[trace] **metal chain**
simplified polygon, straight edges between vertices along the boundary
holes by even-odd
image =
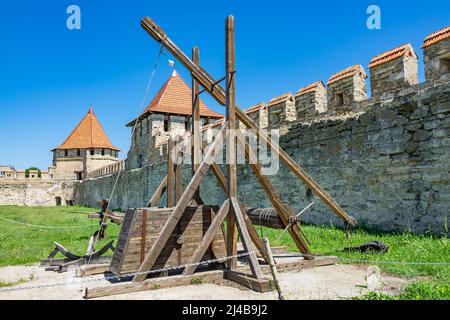
[[[96,282],[106,280],[119,280],[133,276],[146,274],[159,273],[166,271],[176,270],[192,266],[208,265],[212,263],[225,261],[231,259],[243,257],[258,252],[256,251],[247,252],[235,255],[202,261],[195,263],[190,263],[182,265],[170,267],[154,270],[132,273],[125,274],[120,276],[107,276],[103,278],[89,279],[84,279],[79,281],[65,282],[60,282],[48,283],[40,285],[30,286],[19,286],[7,288],[0,289],[0,293],[10,292],[15,291],[19,291],[44,288],[48,288],[68,285],[88,283],[92,282]]]

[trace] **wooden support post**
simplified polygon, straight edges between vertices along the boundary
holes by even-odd
[[[269,263],[269,258],[264,248],[264,245],[262,240],[259,236],[252,222],[248,216],[246,210],[245,206],[242,205],[242,203],[239,203],[244,220],[250,237],[266,263]]]
[[[133,281],[135,282],[144,280],[147,275],[144,271],[150,271],[164,247],[189,203],[192,199],[195,192],[199,186],[202,179],[210,167],[210,164],[215,161],[219,147],[223,144],[225,127],[229,124],[226,122],[218,134],[193,177],[187,186],[180,199],[156,240],[140,266],[138,271],[140,274],[134,276]]]
[[[175,204],[178,203],[179,199],[180,199],[183,192],[183,186],[182,167],[183,151],[184,151],[181,145],[183,143],[183,139],[182,136],[178,136],[176,147],[176,151],[177,153],[175,159],[176,159],[175,170],[175,200],[176,198]]]
[[[230,200],[231,204],[231,208],[235,217],[241,238],[242,243],[245,251],[249,253],[248,258],[249,256],[249,262],[250,268],[254,277],[258,279],[263,279],[264,277],[257,259],[256,253],[251,251],[253,251],[251,244],[250,236],[245,222],[243,216],[239,202],[236,198],[232,197]]]
[[[174,175],[175,177],[174,168],[173,158],[172,156],[174,145],[174,141],[171,136],[168,141],[167,162],[167,207],[173,207],[174,205]]]
[[[192,175],[194,175],[201,161],[202,153],[202,134],[201,127],[200,106],[199,85],[193,76],[192,79],[192,134],[193,138],[192,151]],[[192,50],[192,59],[195,64],[199,66],[199,48],[195,46]],[[200,199],[200,189],[197,189],[193,198],[197,201]]]
[[[147,207],[155,207],[158,205],[159,201],[166,190],[167,189],[167,185],[168,179],[167,174],[158,187],[155,191],[153,195],[150,199],[147,205]]]
[[[201,242],[195,251],[193,255],[187,264],[194,264],[200,261],[213,240],[217,232],[221,226],[224,220],[230,209],[230,203],[228,198],[222,205],[211,224],[204,236]],[[185,268],[182,274],[185,275],[189,275],[193,274],[197,267],[198,266],[192,265]]]
[[[269,258],[269,263],[270,269],[272,274],[275,287],[278,293],[279,299],[280,300],[285,300],[284,296],[281,290],[278,279],[278,274],[277,270],[270,246],[268,238],[265,237],[263,240],[265,248],[265,252],[266,251]]]
[[[226,117],[228,124],[228,129],[226,149],[227,155],[227,180],[228,194],[229,198],[233,198],[237,197],[237,185],[236,162],[236,138],[235,95],[235,58],[234,35],[234,17],[229,15],[226,19],[226,25],[225,29],[226,37],[226,57],[225,61],[226,67]],[[237,232],[235,219],[235,215],[230,211],[228,215],[227,224],[227,256],[235,256],[237,252]],[[237,258],[232,258],[227,263],[228,269],[233,270],[237,267]]]

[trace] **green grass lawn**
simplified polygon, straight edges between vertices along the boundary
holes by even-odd
[[[324,227],[305,225],[303,230],[311,244],[312,252],[324,255],[333,255],[346,259],[371,260],[366,264],[377,264],[383,272],[417,280],[405,288],[404,292],[397,298],[406,299],[450,299],[450,266],[442,266],[386,264],[382,262],[415,262],[438,263],[443,262],[450,263],[450,243],[447,236],[420,236],[409,233],[397,234],[386,234],[354,229],[347,240],[344,231],[333,227]],[[83,226],[83,228],[69,229],[51,229],[23,226],[0,220],[0,266],[35,263],[47,257],[53,247],[53,242],[57,241],[73,252],[81,255],[85,253],[89,238],[98,227],[98,219],[88,219],[86,212],[97,211],[93,209],[78,207],[30,207],[0,206],[0,218],[8,219],[29,224],[65,227],[70,226]],[[390,247],[387,254],[373,254],[351,253],[341,252],[344,247],[359,245],[370,240],[380,240]],[[269,238],[272,246],[286,246],[293,251],[297,251],[295,245],[287,232],[278,240],[281,231],[271,229],[256,227],[257,231]],[[117,237],[120,227],[111,223],[106,230],[106,238],[97,244],[97,249],[111,240]],[[393,299],[393,297],[372,293],[363,298],[372,299]]]
[[[65,229],[52,229],[24,226],[0,220],[0,266],[29,264],[38,262],[47,257],[54,247],[53,242],[55,241],[61,244],[75,254],[84,255],[87,247],[90,236],[98,229],[98,219],[88,219],[86,212],[92,212],[98,210],[79,207],[34,207],[0,206],[0,218],[12,220],[22,223],[44,226],[68,227],[81,226],[83,228]],[[97,250],[103,245],[117,237],[120,227],[111,223],[107,228],[105,239],[98,242]]]

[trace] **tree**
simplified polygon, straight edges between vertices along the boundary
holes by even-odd
[[[31,167],[25,170],[25,178],[29,178],[29,172],[32,170],[37,170],[38,172],[38,178],[41,178],[41,170],[39,168],[35,167]]]

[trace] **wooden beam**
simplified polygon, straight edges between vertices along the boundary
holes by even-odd
[[[250,146],[246,147],[245,139],[239,129],[237,135],[237,139],[240,147],[245,152],[245,156],[253,172],[263,188],[272,204],[283,222],[285,228],[289,225],[291,217],[296,216],[289,207],[282,202],[281,198],[278,194],[267,176],[263,175],[261,165],[254,152]],[[288,230],[301,253],[305,254],[309,254],[311,253],[303,236],[297,224],[293,224]]]
[[[226,158],[227,162],[227,189],[229,198],[233,198],[237,197],[237,182],[236,159],[236,138],[235,134],[236,130],[235,101],[235,57],[234,34],[234,17],[229,15],[226,19],[225,33],[226,35],[226,57],[225,61],[226,67],[226,119],[228,122],[228,131],[226,149],[227,154]],[[236,217],[230,210],[227,221],[227,256],[235,256],[237,252],[237,232],[235,218]],[[237,268],[237,258],[232,258],[227,263],[228,269],[233,270]]]
[[[75,269],[75,276],[78,277],[87,277],[85,276],[100,274],[109,271],[110,263],[111,262],[108,263],[83,265]]]
[[[222,270],[217,270],[215,271],[208,271],[189,276],[180,276],[182,275],[147,279],[147,280],[140,282],[128,282],[109,285],[104,287],[90,288],[85,288],[84,299],[89,299],[121,294],[144,291],[161,289],[164,288],[174,287],[190,285],[196,283],[211,283],[223,281],[224,275]]]
[[[154,193],[147,204],[147,207],[156,207],[158,204],[162,196],[166,190],[167,188],[167,183],[168,179],[167,174],[164,179],[163,179],[158,187],[155,191]]]
[[[194,175],[201,161],[202,153],[202,140],[201,121],[200,108],[199,85],[193,76],[192,78],[192,129],[191,129],[193,137],[192,152],[192,175]],[[199,48],[195,46],[192,50],[192,59],[195,64],[199,66]],[[197,189],[194,198],[199,200],[200,196],[200,189]]]
[[[255,279],[244,273],[239,272],[230,270],[225,270],[225,278],[232,281],[236,282],[250,289],[261,293],[273,291],[273,285],[272,281],[264,278],[262,279]]]
[[[229,199],[226,199],[219,210],[207,231],[203,237],[202,240],[187,264],[194,264],[200,261],[213,240],[217,232],[221,226],[230,208],[230,204]],[[192,265],[185,268],[182,274],[185,275],[189,275],[193,274],[197,267],[198,266]]]
[[[140,282],[127,282],[115,284],[110,284],[104,287],[86,288],[84,298],[89,299],[120,294],[152,290],[163,288],[182,286],[200,282],[203,283],[219,283],[223,278],[227,278],[225,272],[221,270],[197,273],[189,276],[182,276],[182,275],[159,278],[153,278]],[[301,260],[293,262],[278,262],[277,265],[278,272],[282,272],[299,271],[303,269],[334,264],[338,263],[338,257],[320,257],[316,259],[308,261],[306,260]],[[263,272],[268,274],[271,271],[269,265],[263,265],[262,268]],[[248,266],[242,266],[237,270],[241,272],[247,272],[250,270]],[[256,279],[248,277],[249,282]]]
[[[209,92],[216,101],[222,105],[226,105],[226,92],[204,69],[192,62],[155,22],[150,17],[144,17],[141,22],[141,26],[158,42],[159,42],[190,71],[193,77],[205,90]],[[287,153],[280,149],[279,145],[264,133],[260,132],[259,128],[246,113],[241,110],[236,105],[236,118],[249,128],[254,129],[259,137],[267,143],[271,149],[278,153],[282,162],[302,181],[323,200],[325,204],[331,208],[333,212],[346,222],[350,224],[356,224],[356,220],[350,216],[340,207],[338,203],[327,194],[324,189],[313,180]]]
[[[174,168],[174,164],[172,155],[174,147],[174,140],[170,136],[168,141],[167,162],[167,207],[170,207],[169,208],[174,206],[174,181],[175,175]]]
[[[265,249],[269,258],[269,264],[270,268],[273,278],[274,284],[279,296],[279,300],[285,300],[284,296],[281,289],[280,284],[279,286],[277,267],[276,269],[275,263],[270,246],[268,238],[264,238],[263,240]]]
[[[232,197],[230,200],[232,209],[237,225],[241,239],[244,249],[248,254],[249,259],[249,263],[251,270],[253,276],[258,279],[263,279],[264,277],[262,272],[255,252],[251,252],[254,250],[252,249],[250,237],[241,209],[240,205],[237,198]]]
[[[183,140],[182,136],[179,136],[177,140],[176,151],[177,151],[176,158],[176,164],[174,165],[175,169],[175,203],[178,203],[179,199],[180,199],[183,192],[183,183],[182,170],[183,148],[179,148]]]
[[[239,203],[244,220],[250,237],[261,255],[266,262],[267,263],[269,263],[269,257],[266,252],[264,246],[262,239],[259,236],[252,222],[248,216],[246,210],[245,206],[241,203],[239,201]]]
[[[184,212],[187,206],[192,199],[195,192],[199,186],[202,179],[210,167],[210,163],[214,162],[220,147],[223,143],[225,129],[228,124],[226,122],[219,132],[196,172],[189,183],[173,211],[160,233],[157,239],[152,246],[141,265],[138,272],[150,271],[157,259],[167,241],[170,237],[179,220]],[[137,274],[133,279],[134,282],[139,281],[143,281],[146,277],[146,273]]]

